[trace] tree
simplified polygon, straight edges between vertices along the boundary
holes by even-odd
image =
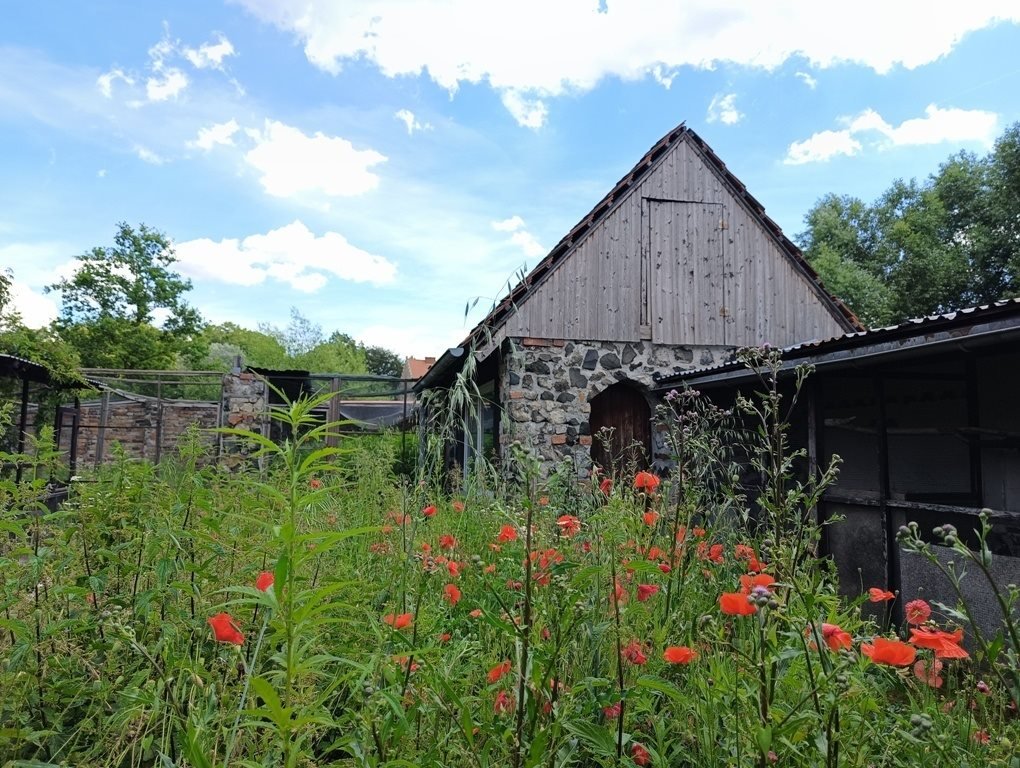
[[[56,382],[67,385],[84,383],[78,371],[80,361],[74,349],[55,335],[51,329],[36,329],[25,326],[20,315],[13,307],[13,277],[9,270],[0,270],[0,352],[13,355],[44,365]]]
[[[201,345],[202,319],[197,311],[186,303],[184,298],[192,283],[171,269],[176,260],[171,244],[164,234],[143,224],[136,229],[120,222],[113,247],[97,247],[78,257],[79,265],[73,276],[48,286],[47,291],[61,292],[61,312],[54,325],[57,333],[77,350],[85,367],[173,369],[179,355],[194,356],[196,345]],[[157,326],[157,314],[163,321]]]
[[[375,375],[399,378],[403,370],[403,360],[400,356],[388,349],[378,346],[370,346],[364,348],[365,355],[368,372]]]
[[[867,325],[878,325],[990,302],[1020,294],[1020,123],[1005,131],[985,158],[964,152],[953,155],[923,182],[896,180],[873,205],[848,196],[826,195],[806,214],[807,229],[798,238],[806,256],[830,290],[845,300]]]

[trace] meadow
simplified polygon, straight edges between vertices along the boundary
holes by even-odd
[[[526,446],[510,445],[505,467],[456,492],[439,464],[425,460],[411,477],[395,473],[392,440],[342,436],[337,447],[321,447],[336,427],[312,419],[313,402],[299,401],[276,414],[292,431],[286,442],[235,432],[252,447],[245,467],[229,470],[209,462],[196,435],[159,466],[124,459],[72,483],[68,499],[53,512],[40,501],[60,459],[42,439],[30,455],[4,458],[26,466],[23,482],[0,481],[0,766],[209,767],[226,766],[549,766],[1020,766],[1018,627],[1006,621],[998,637],[974,636],[964,605],[942,606],[875,587],[854,600],[839,596],[832,563],[815,555],[820,530],[811,510],[839,466],[803,480],[785,435],[781,397],[773,391],[739,404],[741,417],[706,404],[696,392],[675,393],[657,414],[674,448],[675,469],[659,475],[622,466],[579,483],[571,467],[545,478]],[[959,551],[958,568],[980,579],[992,553],[968,548],[946,527],[940,540]],[[763,481],[754,499],[738,481],[737,455],[755,467]],[[899,531],[903,546],[926,552],[916,527]],[[1007,615],[1018,600],[1017,587],[996,585]],[[903,606],[906,624],[890,625],[893,605]],[[422,441],[425,458],[445,437]]]

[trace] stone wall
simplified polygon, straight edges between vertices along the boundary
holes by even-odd
[[[653,415],[657,400],[647,391],[655,382],[654,375],[665,376],[723,361],[733,353],[730,347],[656,345],[649,342],[581,342],[522,338],[511,340],[511,350],[502,358],[499,383],[506,416],[500,438],[504,450],[511,442],[518,441],[539,455],[547,472],[567,458],[572,460],[579,476],[588,476],[591,465],[590,399],[619,381],[631,381],[643,387]],[[665,468],[669,460],[661,434],[652,429],[652,467]]]
[[[267,389],[265,381],[254,374],[249,372],[225,374],[223,378],[221,400],[219,406],[222,424],[227,427],[249,430],[261,434],[267,434],[268,422]],[[252,446],[249,442],[230,436],[223,436],[220,448],[220,457],[229,464],[235,464],[245,459]]]
[[[211,446],[215,441],[214,435],[209,431],[217,426],[218,404],[210,402],[160,400],[140,396],[127,399],[110,399],[105,408],[102,400],[81,403],[77,444],[77,463],[80,468],[88,468],[100,463],[109,463],[115,456],[114,444],[118,444],[128,457],[158,461],[165,455],[174,451],[182,435],[193,425],[202,431],[203,438]],[[71,439],[70,417],[65,417],[65,425],[61,431],[60,450],[69,454]]]

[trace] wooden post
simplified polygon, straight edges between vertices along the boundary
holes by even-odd
[[[78,444],[80,433],[80,397],[76,394],[73,401],[74,407],[71,429],[69,461],[69,469],[71,476],[75,476],[77,468]]]
[[[157,390],[156,434],[155,443],[155,455],[154,462],[158,465],[161,459],[162,449],[163,406],[161,394],[162,390],[162,384],[161,377],[157,376],[157,380],[156,384]]]
[[[891,492],[888,441],[886,395],[884,381],[880,373],[874,376],[874,389],[878,409],[877,420],[880,508],[884,523],[886,542],[886,553],[887,589],[894,592],[900,590],[899,557],[899,547],[896,537],[896,529],[889,504]],[[897,600],[893,609],[893,622],[902,623],[902,601]]]
[[[966,379],[967,425],[970,429],[968,441],[970,468],[970,483],[974,506],[983,508],[984,504],[982,468],[982,456],[980,434],[977,429],[980,425],[980,410],[977,362],[972,355],[968,355],[965,361]]]
[[[25,449],[28,412],[28,403],[30,383],[27,377],[23,379],[19,426],[17,446],[18,459],[16,463],[15,482],[20,483],[23,471],[23,465],[21,457]]]
[[[330,391],[332,395],[328,403],[327,420],[331,424],[339,421],[341,417],[339,392],[341,391],[342,383],[341,378],[335,376],[330,379]],[[339,439],[337,435],[330,434],[327,438],[327,446],[331,447],[335,447],[339,445]]]
[[[101,465],[104,457],[105,437],[106,424],[107,422],[110,398],[109,389],[104,389],[101,398],[100,412],[95,451],[94,465],[97,468]]]

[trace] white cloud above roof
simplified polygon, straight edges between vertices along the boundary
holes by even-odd
[[[864,147],[862,140],[867,140],[871,146],[881,149],[904,146],[930,145],[949,142],[956,143],[973,143],[988,147],[993,144],[1000,120],[996,113],[983,110],[967,110],[956,108],[941,108],[934,104],[928,104],[923,117],[907,119],[897,126],[892,125],[873,109],[867,109],[855,116],[840,118],[847,127],[837,130],[823,130],[802,141],[793,142],[789,147],[784,162],[790,165],[824,161],[840,155],[852,156],[862,151]]]
[[[209,280],[241,286],[254,286],[270,280],[285,284],[300,292],[313,293],[324,287],[331,277],[358,283],[389,284],[396,278],[397,266],[382,256],[370,253],[352,244],[340,233],[329,231],[317,236],[299,219],[289,224],[262,234],[253,234],[241,239],[229,238],[217,241],[201,238],[174,244],[180,272],[197,280]]]
[[[492,228],[499,232],[510,233],[510,242],[519,247],[527,258],[536,258],[546,254],[548,249],[541,245],[535,237],[526,229],[524,220],[518,214],[504,220],[492,222]]]
[[[736,107],[736,93],[728,94],[716,94],[712,99],[709,105],[706,119],[709,123],[720,122],[726,125],[734,125],[742,119],[743,115]]]
[[[909,69],[930,63],[950,52],[965,34],[1004,20],[1020,23],[1020,5],[1013,0],[979,0],[954,6],[951,13],[936,12],[926,0],[864,0],[852,6],[835,6],[810,0],[777,0],[767,3],[750,3],[745,0],[692,0],[670,3],[651,0],[600,3],[593,0],[524,0],[499,6],[468,0],[448,0],[442,3],[408,3],[403,0],[369,0],[357,3],[337,3],[330,0],[236,0],[259,18],[293,34],[304,46],[305,56],[316,67],[334,74],[350,61],[371,61],[387,77],[426,75],[451,93],[464,83],[486,82],[500,93],[506,106],[521,125],[534,128],[544,123],[549,97],[591,89],[607,76],[630,80],[651,76],[667,86],[676,67],[711,68],[724,63],[772,70],[793,57],[801,57],[817,69],[851,62],[884,74],[898,65]]]
[[[331,198],[361,195],[378,187],[379,178],[371,169],[388,158],[373,149],[357,150],[349,140],[336,136],[329,136],[321,132],[308,136],[298,128],[276,121],[267,119],[262,130],[250,130],[246,132],[256,143],[244,156],[247,163],[261,174],[260,180],[266,194],[278,197],[292,197],[307,193],[321,194]]]

